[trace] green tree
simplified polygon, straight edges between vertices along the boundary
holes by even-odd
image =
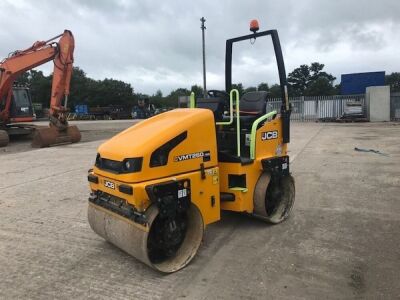
[[[242,83],[238,83],[236,84],[232,84],[231,90],[232,89],[237,89],[239,93],[239,96],[242,96],[244,93],[244,89]],[[227,91],[228,93],[231,91]]]
[[[336,92],[333,83],[336,78],[332,75],[323,71],[324,65],[317,62],[313,62],[310,66],[306,65],[302,65],[292,71],[288,76],[289,93],[294,96],[311,95],[330,95]]]
[[[71,107],[77,104],[85,104],[94,105],[98,99],[96,99],[97,86],[97,82],[92,79],[88,78],[83,70],[78,67],[74,67],[71,78],[70,87],[70,91],[69,102]]]
[[[245,89],[244,92],[244,93],[257,91],[257,88],[255,87],[249,87]]]
[[[310,70],[308,66],[306,65],[300,65],[300,66],[292,71],[288,76],[288,83],[290,90],[290,94],[294,96],[296,96],[303,95],[308,85],[310,78]]]
[[[159,88],[156,92],[155,96],[159,98],[162,98],[163,96],[162,92]]]
[[[95,100],[95,104],[102,106],[115,105],[132,105],[134,98],[133,93],[133,89],[130,84],[122,81],[110,78],[110,79],[107,78],[94,84],[94,89],[95,95],[92,95]]]
[[[341,83],[337,84],[334,86],[335,91],[334,94],[337,95],[341,94]]]
[[[266,91],[268,92],[270,88],[269,87],[268,83],[260,83],[257,88],[258,91]]]
[[[336,93],[336,89],[333,87],[331,82],[325,77],[320,77],[315,80],[311,81],[305,92],[306,95],[311,96],[329,95],[333,95]]]
[[[394,72],[389,75],[386,75],[385,78],[385,84],[390,86],[392,92],[400,92],[400,73],[398,72]]]
[[[29,77],[30,83],[30,91],[32,99],[32,102],[36,103],[40,103],[45,107],[49,107],[50,105],[51,93],[51,86],[52,76],[45,76],[42,71],[31,70],[30,73]]]
[[[29,85],[30,83],[30,71],[27,71],[22,74],[17,78],[16,83],[23,85]]]
[[[270,87],[269,91],[270,93],[270,97],[273,98],[281,98],[282,94],[281,96],[281,88],[279,84],[274,84]]]
[[[19,84],[25,85],[29,87],[31,95],[32,102],[37,103],[41,103],[45,107],[49,107],[50,102],[51,90],[51,82],[52,76],[45,76],[42,71],[33,70],[29,70],[21,75],[16,81]]]
[[[134,96],[134,100],[137,101],[137,100],[142,99],[150,98],[150,96],[146,94],[142,93],[135,93]]]
[[[153,94],[150,98],[149,96],[150,102],[150,103],[155,105],[157,107],[161,107],[163,104],[163,96],[162,91],[158,89],[155,94]]]
[[[133,105],[134,95],[134,89],[130,84],[119,80],[112,79],[96,80],[89,78],[83,70],[78,67],[74,67],[72,74],[70,86],[70,92],[68,106],[72,109],[77,104],[86,104],[90,106],[129,105]],[[50,103],[51,89],[53,75],[45,76],[42,71],[30,70],[20,76],[18,82],[28,85],[30,89],[32,100],[35,103],[42,103],[44,107],[49,107]]]
[[[201,86],[197,85],[192,85],[191,88],[191,92],[194,92],[196,98],[202,97],[206,96],[204,94],[203,88]]]
[[[185,88],[178,88],[178,89],[171,91],[171,93],[164,99],[163,104],[167,107],[177,107],[178,105],[178,98],[181,96],[189,96],[191,92],[191,91]]]
[[[329,81],[333,82],[336,78],[336,77],[323,71],[322,71],[324,67],[324,64],[321,64],[317,62],[313,62],[309,67],[311,76],[310,77],[310,81],[313,81],[318,79],[322,77],[326,78]]]

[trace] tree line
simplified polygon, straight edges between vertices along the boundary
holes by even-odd
[[[69,105],[71,109],[78,104],[86,104],[91,107],[102,106],[131,106],[136,105],[138,99],[148,99],[157,107],[177,107],[179,96],[187,96],[193,91],[197,97],[203,96],[203,88],[196,84],[187,89],[181,87],[171,91],[168,95],[164,96],[161,90],[157,90],[154,94],[150,95],[139,93],[135,93],[134,89],[130,84],[123,81],[110,78],[106,78],[102,80],[96,80],[89,77],[83,70],[78,67],[74,67],[71,80],[70,89]],[[324,71],[324,64],[315,62],[308,65],[301,65],[288,74],[287,78],[289,95],[294,96],[318,96],[340,94],[340,84],[334,85],[336,79],[333,75]],[[48,107],[51,91],[52,74],[45,76],[42,71],[30,70],[22,75],[17,82],[30,86],[32,101],[35,103],[41,103],[44,107]],[[255,86],[244,87],[242,83],[236,83],[231,86],[238,90],[240,94],[253,91],[267,91],[273,99],[281,96],[280,87],[279,83],[270,85],[264,81]],[[385,76],[386,84],[391,86],[391,90],[395,92],[400,92],[400,73],[395,72]]]

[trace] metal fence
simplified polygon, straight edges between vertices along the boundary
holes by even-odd
[[[391,105],[390,110],[391,120],[394,121],[400,121],[400,92],[395,92],[397,93],[391,93]]]
[[[365,95],[361,94],[362,95],[345,95],[323,96],[315,96],[289,97],[292,108],[291,121],[331,121],[350,117],[365,118],[366,114]],[[274,110],[279,110],[281,105],[281,98],[272,98],[267,103],[269,111]]]

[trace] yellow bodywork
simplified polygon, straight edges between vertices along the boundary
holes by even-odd
[[[94,167],[92,173],[98,177],[98,183],[89,183],[92,191],[102,191],[108,194],[124,199],[140,212],[144,212],[151,203],[146,190],[146,186],[173,180],[190,179],[192,195],[191,200],[199,209],[203,217],[204,225],[220,220],[219,177],[214,119],[212,112],[205,109],[179,109],[164,113],[143,121],[127,129],[106,142],[99,147],[98,152],[102,158],[118,161],[122,161],[126,158],[143,157],[142,171],[126,174],[116,174]],[[163,166],[150,167],[150,158],[154,150],[185,131],[187,132],[187,138],[170,151],[167,164]],[[202,157],[178,161],[173,158],[182,155],[196,153],[200,151],[210,151],[210,157],[209,161],[203,161]],[[133,195],[128,195],[119,191],[119,186],[123,184],[133,187]],[[114,183],[114,188],[105,187],[105,181]],[[203,164],[205,177],[201,176],[201,164]]]
[[[251,213],[253,212],[253,197],[255,185],[262,172],[262,167],[261,160],[267,158],[278,157],[287,155],[287,144],[283,144],[281,119],[278,115],[276,118],[263,124],[256,132],[256,138],[255,159],[252,164],[241,165],[240,163],[219,163],[220,171],[220,186],[221,192],[232,193],[235,195],[235,201],[231,202],[221,202],[221,209],[226,210]],[[245,174],[246,176],[246,189],[240,189],[230,188],[228,182],[228,174],[240,175]],[[276,130],[277,134],[277,138],[266,140],[262,140],[262,133],[271,132]]]
[[[199,170],[201,159],[193,159],[177,162],[172,159],[178,155],[194,153],[201,151],[210,151],[210,161],[204,162],[204,167],[207,168],[218,166],[215,128],[213,116],[211,111],[204,109],[176,109],[153,117],[145,120],[123,131],[104,143],[99,147],[98,152],[103,158],[121,161],[126,158],[143,157],[142,171],[128,174],[112,174],[94,167],[95,173],[106,177],[112,175],[113,178],[122,182],[133,183],[140,182],[167,177],[176,174],[180,174],[195,170]],[[150,158],[154,150],[185,131],[187,132],[187,139],[175,147],[169,154],[168,163],[164,166],[150,168]]]
[[[177,175],[177,176],[137,183],[130,184],[133,188],[133,195],[127,195],[118,191],[118,186],[125,183],[113,180],[116,185],[116,189],[111,189],[104,186],[104,180],[110,180],[110,178],[99,176],[99,184],[90,183],[90,186],[93,191],[97,190],[101,190],[109,194],[125,199],[128,203],[132,205],[141,212],[145,211],[151,203],[145,189],[146,186],[157,183],[166,182],[171,180],[190,179],[191,184],[192,196],[191,201],[197,206],[201,213],[205,225],[220,220],[219,184],[214,182],[214,178],[218,176],[218,167],[205,169],[205,179],[201,179],[200,175],[198,171]],[[212,196],[215,199],[212,201]]]
[[[98,177],[98,183],[90,182],[91,191],[101,191],[125,200],[139,212],[144,212],[150,206],[151,202],[146,190],[147,186],[174,180],[189,179],[191,188],[191,202],[197,206],[201,213],[205,225],[220,220],[220,209],[253,213],[253,196],[255,185],[262,172],[261,159],[283,156],[287,154],[286,144],[282,142],[282,124],[279,116],[272,120],[266,122],[257,129],[255,148],[255,160],[250,164],[218,162],[215,123],[212,111],[205,109],[177,109],[156,116],[143,121],[120,133],[100,146],[98,152],[101,157],[116,161],[122,161],[127,158],[143,157],[143,161],[141,171],[127,174],[115,174],[95,167],[90,173]],[[186,138],[169,152],[167,165],[162,166],[150,167],[150,155],[159,147],[185,131],[188,133]],[[246,174],[246,188],[229,187],[228,180],[228,174],[240,175]],[[210,158],[207,162],[200,157],[179,161],[175,160],[177,156],[199,152],[200,151],[210,151]],[[235,195],[235,201],[220,202],[220,192],[231,193]],[[134,194],[128,195],[119,191],[120,184],[131,186]],[[277,131],[277,138],[263,139],[263,133]],[[105,185],[105,180],[114,183],[114,188],[110,188]]]

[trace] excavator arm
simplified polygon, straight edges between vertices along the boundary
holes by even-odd
[[[74,38],[70,30],[65,30],[63,33],[46,41],[41,41],[35,42],[30,48],[23,50],[18,50],[12,53],[0,63],[0,123],[5,124],[9,123],[10,110],[12,98],[12,85],[17,78],[26,71],[53,60],[54,66],[50,104],[49,114],[50,122],[50,128],[42,128],[35,131],[34,137],[32,145],[38,147],[43,147],[55,144],[62,143],[76,142],[80,140],[80,134],[78,129],[74,126],[68,126],[66,115],[68,98],[73,65]],[[58,42],[53,41],[60,37]],[[62,103],[63,97],[65,100],[63,105]]]
[[[66,113],[72,72],[73,62],[74,40],[72,33],[66,29],[58,44],[58,52],[54,59],[54,67],[51,98],[50,105],[50,120],[54,125],[59,126],[56,124],[67,124],[67,122],[64,113]],[[63,95],[65,98],[64,106],[62,106],[62,101]]]

